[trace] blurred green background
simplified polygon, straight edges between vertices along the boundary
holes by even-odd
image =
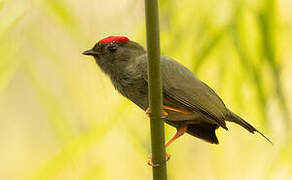
[[[41,180],[52,179],[60,180],[121,179],[148,180],[152,178],[152,169],[146,164],[147,156],[150,151],[149,121],[144,112],[116,92],[108,79],[95,64],[92,58],[82,56],[81,52],[92,47],[100,39],[109,35],[124,35],[144,45],[145,41],[144,2],[131,0],[91,0],[87,1],[71,0],[0,0],[0,171],[0,179],[11,180],[32,179]],[[239,114],[269,137],[274,143],[274,147],[258,134],[253,135],[237,125],[228,123],[229,131],[218,130],[220,145],[211,145],[186,134],[167,149],[173,158],[168,162],[168,180],[185,180],[202,179],[206,180],[247,179],[251,180],[268,179],[292,179],[292,123],[291,119],[292,91],[292,0],[160,0],[161,46],[162,53],[178,60],[189,68],[220,95],[228,107]],[[170,138],[176,131],[172,128],[166,125],[166,139]]]

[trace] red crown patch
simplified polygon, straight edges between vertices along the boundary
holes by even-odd
[[[103,39],[101,39],[98,43],[102,44],[106,43],[115,42],[128,42],[129,40],[127,37],[123,36],[111,36],[107,37]]]

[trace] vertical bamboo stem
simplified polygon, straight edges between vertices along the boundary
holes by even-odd
[[[147,33],[147,42],[148,64],[149,100],[151,112],[150,119],[151,137],[152,159],[154,165],[157,164],[158,166],[153,166],[153,180],[167,180],[166,169],[165,155],[164,136],[164,123],[162,118],[162,90],[160,70],[160,46],[159,27],[159,23],[158,4],[157,0],[145,0],[146,29]]]

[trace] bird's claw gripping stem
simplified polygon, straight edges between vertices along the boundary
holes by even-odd
[[[152,158],[152,154],[153,153],[149,154],[148,158],[147,163],[149,166],[156,167],[160,166],[160,164],[154,164]],[[169,159],[170,161],[171,155],[167,153],[165,154],[166,158],[165,162],[167,162]]]
[[[146,114],[149,118],[151,114],[151,112],[150,107],[149,106],[146,110]],[[168,113],[165,111],[163,111],[163,117],[161,118],[164,118],[168,116]]]

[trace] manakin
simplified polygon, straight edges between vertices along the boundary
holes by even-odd
[[[174,60],[165,56],[160,57],[163,92],[163,107],[166,122],[177,129],[177,134],[166,143],[167,146],[180,136],[186,133],[213,144],[218,144],[219,142],[214,131],[220,127],[227,130],[226,121],[234,122],[252,133],[257,132],[259,133],[270,142],[272,142],[250,124],[227,108],[221,98],[207,85],[196,77],[191,71],[181,64]],[[91,49],[84,52],[82,54],[93,56],[97,64],[105,74],[109,76],[114,87],[123,95],[149,114],[148,91],[147,54],[144,48],[137,43],[130,40],[126,37],[122,36],[111,36],[102,39]]]

